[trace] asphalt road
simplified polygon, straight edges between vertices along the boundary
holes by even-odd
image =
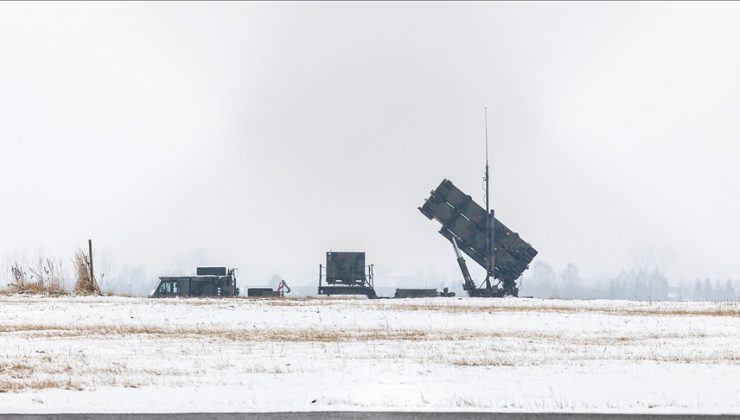
[[[300,413],[210,413],[142,414],[0,414],[0,420],[18,419],[23,420],[91,420],[95,419],[110,420],[142,420],[146,419],[165,420],[262,420],[364,420],[368,419],[411,420],[429,419],[434,420],[562,420],[570,419],[581,420],[666,420],[670,419],[685,420],[711,420],[740,419],[740,415],[658,415],[628,414],[585,414],[521,413],[472,413],[390,412],[304,412]]]

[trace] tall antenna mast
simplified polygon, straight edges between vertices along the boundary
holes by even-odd
[[[485,123],[486,160],[485,171],[485,196],[487,220],[487,244],[488,264],[485,283],[488,290],[492,292],[491,280],[490,279],[493,268],[493,257],[492,248],[493,240],[491,230],[491,223],[492,213],[490,209],[489,171],[489,153],[488,130],[487,107],[484,107]]]

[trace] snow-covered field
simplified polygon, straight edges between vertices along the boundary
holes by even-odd
[[[13,296],[0,298],[0,412],[138,412],[332,410],[577,411],[599,412],[740,413],[740,303],[644,303],[616,301],[562,301],[523,299],[420,299],[398,300],[313,299],[252,300],[244,299],[200,300],[163,300],[132,298],[46,298]]]

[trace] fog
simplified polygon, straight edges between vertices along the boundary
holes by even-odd
[[[96,246],[96,264],[112,283],[137,290],[153,287],[159,274],[193,272],[196,264],[238,266],[242,284],[265,285],[282,276],[292,285],[314,285],[326,250],[363,250],[376,268],[376,283],[390,286],[459,283],[453,249],[437,232],[439,226],[416,209],[444,177],[481,202],[485,156],[484,107],[488,107],[493,206],[498,217],[540,251],[536,259],[561,270],[573,262],[583,280],[615,277],[649,255],[671,282],[740,277],[735,241],[740,233],[740,118],[740,4],[724,3],[225,3],[5,3],[0,5],[0,192],[2,196],[0,249],[6,277],[8,264],[44,256],[66,261],[91,238]]]

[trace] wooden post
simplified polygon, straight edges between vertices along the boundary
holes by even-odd
[[[88,240],[89,252],[89,263],[90,275],[90,279],[93,284],[95,283],[94,277],[93,262],[93,256],[92,243],[91,239]]]

